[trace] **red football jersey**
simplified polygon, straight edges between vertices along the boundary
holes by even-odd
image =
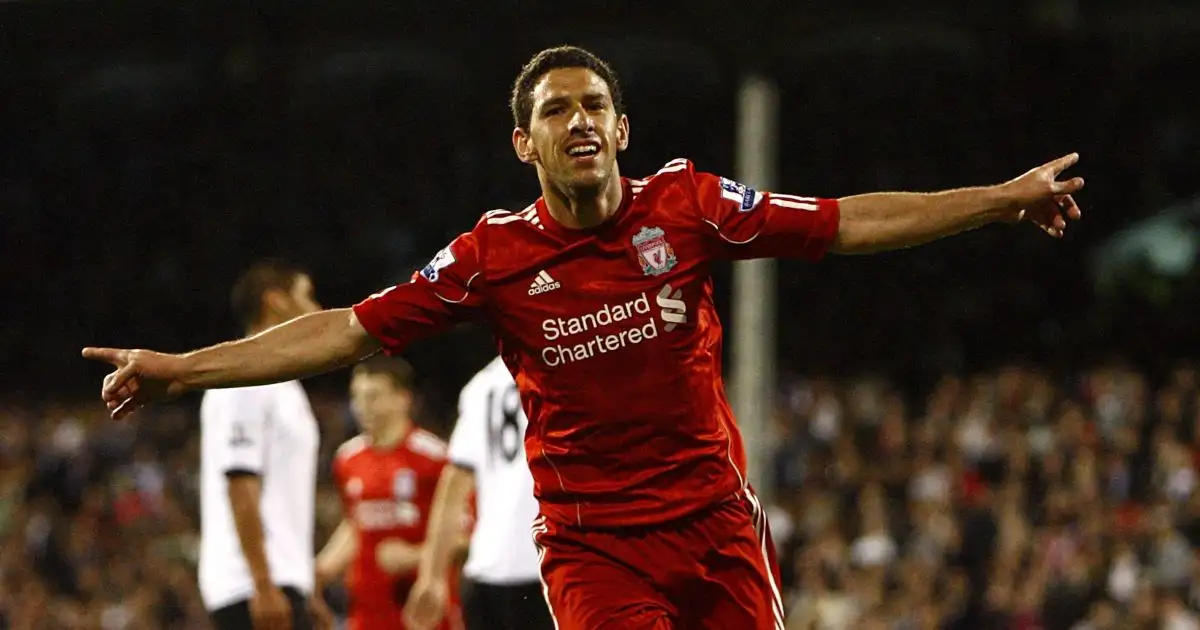
[[[391,353],[464,320],[484,320],[490,324],[502,357],[516,380],[529,422],[525,440],[537,498],[546,517],[586,527],[660,523],[694,513],[739,490],[745,483],[745,452],[725,394],[722,373],[722,331],[712,299],[711,264],[723,260],[774,257],[820,259],[837,234],[839,211],[837,201],[760,192],[725,178],[695,171],[691,163],[680,158],[644,180],[625,179],[622,204],[615,215],[598,228],[567,229],[550,216],[542,198],[521,212],[488,211],[470,233],[461,234],[408,282],[377,293],[354,307],[361,324]]]
[[[351,595],[352,612],[362,615],[398,613],[416,577],[415,573],[391,575],[382,570],[376,561],[376,549],[385,539],[400,539],[411,544],[421,544],[425,538],[429,513],[440,474],[447,461],[447,445],[441,440],[423,429],[414,429],[392,448],[381,449],[373,448],[368,437],[361,435],[348,441],[339,448],[333,462],[333,474],[342,499],[344,513],[355,525],[358,535],[358,553],[348,572],[346,583]],[[452,588],[452,616],[457,614],[457,588]]]

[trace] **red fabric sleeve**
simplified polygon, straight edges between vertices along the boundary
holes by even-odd
[[[351,505],[347,495],[345,468],[346,464],[345,458],[339,455],[335,455],[331,464],[331,470],[334,483],[340,500],[344,515],[349,518],[349,512]]]
[[[713,250],[716,258],[736,260],[759,258],[799,258],[815,261],[822,258],[838,234],[839,207],[836,199],[805,197],[758,191],[729,179],[707,173],[691,171],[691,176],[702,220],[713,228]]]
[[[483,299],[479,290],[481,283],[481,264],[477,236],[473,233],[463,233],[441,251],[421,270],[413,274],[410,282],[386,289],[367,298],[354,306],[354,311],[363,328],[382,345],[385,352],[390,355],[401,352],[408,344],[450,328],[458,323],[480,317],[482,313]]]

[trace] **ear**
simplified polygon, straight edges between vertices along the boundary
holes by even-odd
[[[274,289],[266,291],[263,295],[263,312],[270,312],[281,315],[288,311],[288,302],[289,298],[284,292]]]
[[[623,151],[628,148],[630,137],[630,129],[628,117],[622,113],[617,124],[617,147],[619,151]]]
[[[519,160],[527,164],[533,164],[539,161],[539,158],[536,149],[533,144],[531,136],[523,128],[517,127],[513,129],[512,141],[514,150]]]

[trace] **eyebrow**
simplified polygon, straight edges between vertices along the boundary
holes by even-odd
[[[566,95],[562,95],[543,101],[537,111],[541,112],[554,106],[562,105],[570,101],[571,97]],[[581,100],[584,102],[594,102],[598,100],[606,100],[610,97],[602,92],[595,91],[585,93]]]

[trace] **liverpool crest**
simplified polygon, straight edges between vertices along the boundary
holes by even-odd
[[[645,274],[655,276],[668,272],[675,266],[677,262],[673,248],[666,240],[664,231],[657,227],[643,227],[632,239],[632,243],[637,251],[639,261]]]

